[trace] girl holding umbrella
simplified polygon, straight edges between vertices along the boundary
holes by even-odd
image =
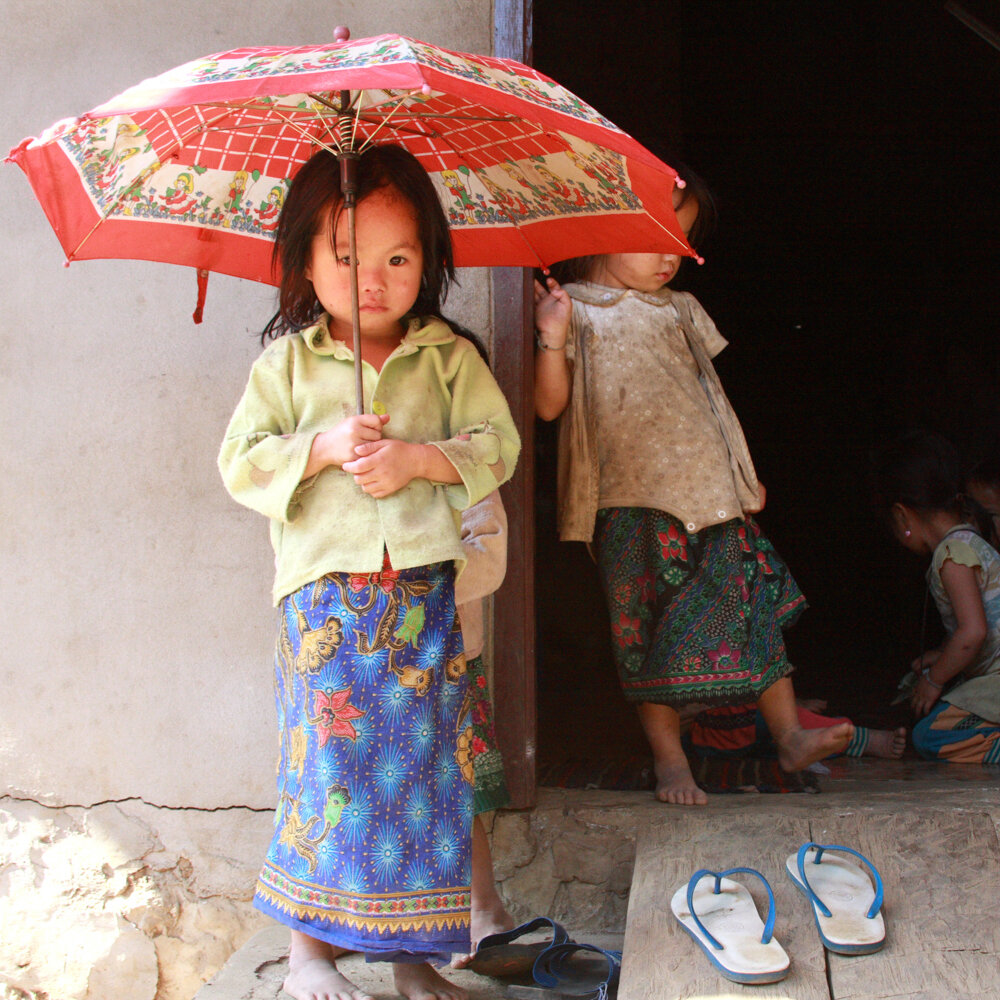
[[[328,997],[362,1000],[369,996],[336,971],[335,956],[345,948],[393,964],[397,988],[413,1000],[459,1000],[465,995],[428,965],[469,950],[471,782],[459,764],[467,672],[454,600],[454,569],[465,561],[455,513],[492,493],[513,471],[520,443],[505,400],[476,348],[440,318],[439,303],[452,271],[451,245],[442,209],[424,167],[398,146],[370,146],[357,160],[357,248],[361,358],[351,352],[350,261],[337,156],[319,152],[296,174],[280,216],[275,253],[281,264],[280,310],[265,332],[274,338],[258,360],[226,434],[218,464],[233,498],[269,517],[276,560],[274,598],[281,611],[274,684],[282,736],[278,780],[280,801],[272,843],[257,885],[255,905],[293,929],[286,991],[300,1000]],[[360,365],[366,412],[354,414],[355,363]]]

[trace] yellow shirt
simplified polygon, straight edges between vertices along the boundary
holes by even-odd
[[[448,560],[464,565],[459,512],[490,494],[512,475],[521,445],[504,396],[473,345],[440,320],[412,320],[405,337],[380,370],[362,361],[365,410],[389,413],[384,437],[437,446],[458,470],[462,483],[448,486],[417,478],[393,495],[378,500],[368,495],[341,468],[327,467],[306,482],[301,482],[315,434],[333,427],[354,413],[354,356],[348,345],[331,337],[325,319],[312,328],[278,338],[266,348],[254,366],[246,390],[229,424],[219,456],[219,468],[228,491],[237,501],[269,517],[276,565],[274,602],[330,572],[370,573],[381,570],[385,550],[396,570]]]

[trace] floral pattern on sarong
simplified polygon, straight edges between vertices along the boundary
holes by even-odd
[[[661,703],[677,706],[693,703],[732,704],[750,700],[793,669],[787,659],[782,633],[807,605],[791,574],[753,518],[734,520],[690,534],[675,516],[647,508],[606,508],[598,512],[594,542],[611,621],[612,647],[623,691],[628,701]]]
[[[283,599],[275,665],[275,690],[281,736],[275,833],[256,890],[255,905],[283,923],[332,944],[384,958],[402,954],[433,958],[468,949],[471,865],[472,773],[466,673],[450,563],[365,575],[330,574]]]

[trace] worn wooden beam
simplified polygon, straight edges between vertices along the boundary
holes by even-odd
[[[535,701],[534,546],[534,426],[531,270],[518,268],[494,268],[493,273],[493,370],[508,400],[523,441],[518,471],[501,492],[508,515],[509,534],[507,579],[494,600],[494,692],[498,741],[514,808],[529,808],[535,801],[536,706]],[[532,0],[494,0],[494,55],[531,63]]]
[[[533,343],[526,322],[531,316],[531,289],[521,268],[496,268],[493,274],[493,369],[510,406],[522,438],[521,460],[514,476],[501,490],[508,518],[508,575],[494,602],[494,691],[498,740],[515,809],[531,807],[535,800],[536,705],[535,694],[534,540],[534,458]]]

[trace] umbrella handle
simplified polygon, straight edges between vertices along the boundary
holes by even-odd
[[[355,375],[356,411],[359,416],[364,413],[364,402],[361,353],[360,320],[355,214],[357,185],[357,171],[358,155],[352,151],[344,151],[338,154],[340,169],[341,191],[347,212],[350,265],[350,278],[353,343]]]

